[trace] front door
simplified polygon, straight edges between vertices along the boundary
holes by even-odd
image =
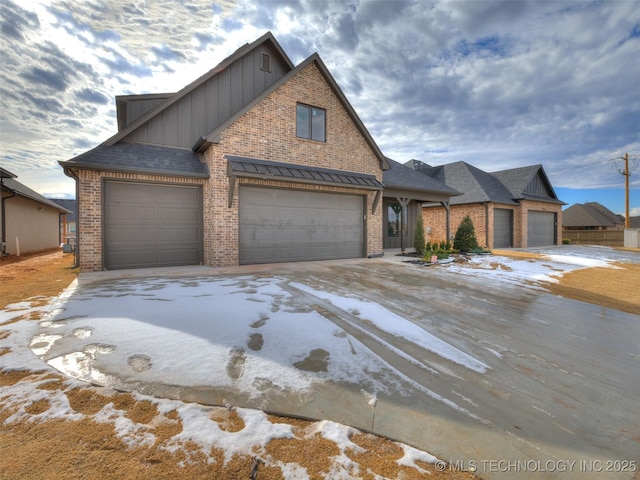
[[[388,249],[413,248],[413,236],[415,221],[415,217],[416,203],[412,200],[405,209],[396,199],[384,198],[383,225],[383,248]]]

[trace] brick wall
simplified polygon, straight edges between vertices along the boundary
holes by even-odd
[[[522,200],[519,206],[488,204],[489,213],[487,222],[486,208],[484,204],[451,205],[451,235],[455,235],[457,229],[465,215],[469,214],[473,222],[476,235],[479,245],[490,249],[494,248],[494,209],[499,208],[505,208],[514,210],[514,248],[527,248],[528,214],[529,210],[552,212],[557,213],[558,222],[557,231],[557,238],[560,243],[562,236],[562,205],[526,200]],[[446,239],[446,213],[443,206],[423,208],[423,218],[426,232],[431,227],[431,234],[426,234],[426,241],[438,242]]]
[[[454,236],[464,217],[469,215],[474,225],[476,235],[479,245],[484,246],[487,244],[486,209],[483,204],[470,204],[466,205],[452,205],[450,208],[450,235]],[[426,235],[426,242],[435,242],[446,241],[446,212],[445,208],[441,206],[423,208],[423,219],[426,233],[431,228],[431,233]]]
[[[204,154],[211,176],[204,190],[204,241],[205,263],[216,266],[228,266],[237,265],[239,261],[238,238],[238,181],[235,188],[233,205],[229,209],[227,200],[229,185],[225,155],[233,155],[317,167],[350,171],[373,175],[381,182],[382,170],[378,160],[316,66],[312,63],[282,85],[226,129],[222,134],[219,143],[210,146]],[[382,253],[382,209],[378,208],[375,214],[371,214],[374,192],[325,186],[244,179],[244,183],[268,185],[280,188],[293,188],[367,195],[367,255]],[[296,106],[298,102],[326,109],[326,143],[298,138],[296,134]]]

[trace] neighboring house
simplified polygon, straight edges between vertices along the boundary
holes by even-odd
[[[473,222],[478,243],[488,248],[527,247],[541,246],[558,244],[561,238],[563,202],[558,199],[541,164],[489,173],[479,169],[465,162],[459,162],[433,167],[416,160],[410,160],[406,165],[432,178],[463,194],[451,198],[449,212],[445,205],[424,205],[423,218],[428,241],[438,242],[452,237],[465,215],[469,215]]]
[[[574,204],[563,211],[563,218],[562,222],[564,230],[578,230],[623,231],[625,227],[625,220],[623,216],[615,214],[602,205],[596,202],[589,202],[582,204]]]
[[[61,164],[66,174],[76,179],[78,207],[78,261],[83,271],[124,268],[200,264],[225,267],[241,264],[378,256],[383,254],[383,220],[385,208],[381,206],[383,171],[391,167],[317,53],[295,67],[270,32],[242,47],[216,67],[175,94],[135,95],[116,97],[119,132],[94,149]],[[393,194],[410,199],[415,192],[400,189]],[[445,199],[440,193],[434,200]]]
[[[60,233],[62,242],[72,245],[75,245],[76,241],[76,205],[77,203],[75,199],[61,199],[51,198],[49,199],[72,213],[70,213],[61,217],[60,228]]]
[[[61,240],[59,228],[60,218],[71,212],[17,181],[17,176],[10,172],[0,167],[0,182],[1,198],[0,219],[2,236],[0,241],[2,254],[19,255],[38,252],[59,247]]]

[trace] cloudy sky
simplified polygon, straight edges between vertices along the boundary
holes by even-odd
[[[75,183],[64,175],[57,161],[67,160],[99,144],[116,132],[115,95],[178,91],[241,46],[271,30],[295,64],[318,51],[385,155],[402,162],[415,158],[436,165],[462,160],[488,171],[542,163],[560,198],[569,203],[599,201],[618,213],[624,213],[624,177],[613,170],[610,159],[640,150],[640,1],[494,1],[240,0],[141,0],[134,2],[115,0],[33,0],[29,2],[2,0],[0,7],[0,165],[19,176],[19,181],[47,196],[73,196]],[[640,215],[640,164],[631,175],[631,205]]]

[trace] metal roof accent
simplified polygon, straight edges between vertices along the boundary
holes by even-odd
[[[376,176],[352,172],[313,167],[301,165],[225,155],[228,162],[228,176],[279,180],[304,183],[328,185],[371,190],[382,190],[385,186],[374,177]]]
[[[186,149],[154,145],[134,144],[121,142],[111,146],[101,145],[71,160],[59,163],[65,170],[75,168],[91,170],[104,170],[135,173],[200,178],[210,178],[206,164],[200,161],[200,157],[190,149]]]

